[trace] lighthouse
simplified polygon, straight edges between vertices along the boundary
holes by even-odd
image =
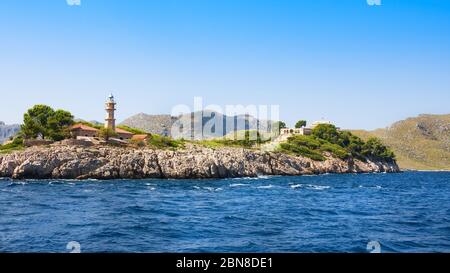
[[[114,131],[116,130],[115,121],[115,108],[116,104],[114,98],[114,97],[111,93],[106,102],[106,112],[107,112],[105,120],[105,128],[109,129],[108,128],[113,130]]]

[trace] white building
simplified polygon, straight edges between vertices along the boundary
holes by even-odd
[[[283,135],[311,135],[312,131],[312,129],[310,128],[303,127],[301,128],[284,128],[280,130],[280,134]]]

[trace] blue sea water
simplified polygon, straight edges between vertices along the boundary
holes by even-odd
[[[74,181],[49,180],[43,181],[14,181],[6,179],[0,180],[0,252],[70,252],[66,248],[69,242],[75,241],[80,244],[82,252],[367,252],[367,244],[371,241],[380,242],[382,252],[450,252],[450,172],[406,172],[398,174],[360,174],[289,177],[263,177],[250,179],[200,180],[154,180]]]

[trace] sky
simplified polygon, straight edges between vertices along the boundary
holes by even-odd
[[[281,119],[293,126],[298,119],[314,120],[327,119],[343,128],[372,129],[385,127],[398,120],[424,113],[443,114],[450,113],[450,1],[436,0],[381,0],[381,5],[368,5],[367,0],[155,0],[148,1],[102,0],[80,0],[80,5],[69,5],[67,0],[2,0],[0,4],[0,120],[10,123],[21,123],[24,112],[35,104],[45,104],[70,111],[78,118],[103,121],[105,115],[103,102],[112,91],[118,103],[117,118],[119,122],[132,115],[143,112],[150,114],[170,114],[174,106],[184,104],[193,107],[195,97],[203,97],[204,104],[229,105],[279,105]]]

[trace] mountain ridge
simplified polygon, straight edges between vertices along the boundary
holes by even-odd
[[[9,138],[14,136],[18,133],[20,129],[20,125],[16,124],[7,125],[5,122],[0,121],[0,145],[9,140]]]
[[[178,116],[172,116],[167,114],[157,115],[151,115],[143,113],[139,113],[128,118],[121,122],[120,125],[124,125],[130,127],[139,129],[150,133],[177,138],[192,139],[207,139],[221,137],[236,131],[247,130],[254,130],[258,129],[267,131],[271,129],[272,121],[265,120],[261,120],[249,115],[244,115],[228,116],[221,113],[207,110],[203,111],[203,115],[200,115],[201,121],[197,117],[199,112],[194,112]],[[172,128],[182,127],[187,124],[191,124],[192,130],[182,130],[173,136]],[[214,121],[222,121],[223,128],[216,127]],[[203,130],[209,126],[213,127],[211,131]]]

